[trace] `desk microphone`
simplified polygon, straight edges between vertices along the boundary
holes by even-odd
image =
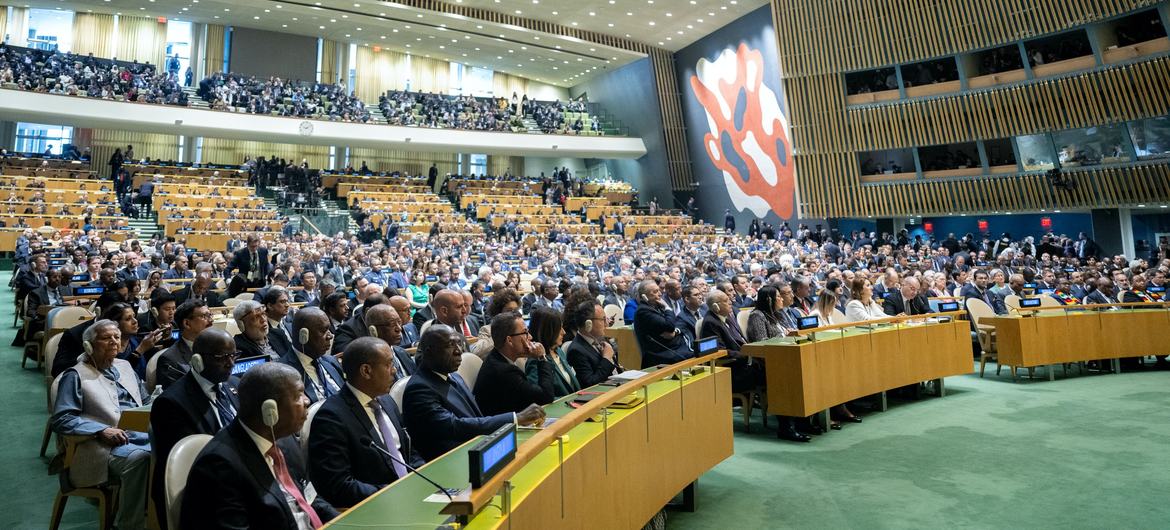
[[[389,452],[376,444],[374,440],[367,438],[362,438],[360,441],[396,462],[402,465],[409,470],[425,480],[447,496],[450,501],[454,502],[453,498],[446,487],[445,488],[421,473],[416,468],[394,456]]]

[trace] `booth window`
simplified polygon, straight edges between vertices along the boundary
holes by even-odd
[[[1170,158],[1170,117],[1160,117],[1135,121],[1130,123],[1130,134],[1135,150],[1136,155],[1139,160],[1146,160],[1164,158]]]
[[[1078,167],[1131,161],[1129,141],[1123,125],[1103,125],[1099,126],[1058,132],[1053,134],[1053,139],[1057,149],[1059,161],[1062,167]]]

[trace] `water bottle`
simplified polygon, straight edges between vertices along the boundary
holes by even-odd
[[[147,404],[151,404],[156,399],[163,393],[163,389],[160,385],[156,385],[153,391],[148,400]]]

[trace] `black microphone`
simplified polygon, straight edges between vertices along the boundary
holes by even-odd
[[[386,450],[376,444],[374,440],[367,438],[362,438],[360,441],[386,456],[395,462],[401,464],[409,470],[425,480],[429,483],[437,488],[441,492],[448,497],[451,502],[455,501],[447,489],[437,483],[424,475],[411,465],[399,459]]]

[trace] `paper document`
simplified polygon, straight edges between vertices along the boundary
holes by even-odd
[[[649,373],[644,371],[638,370],[628,370],[610,378],[614,379],[618,379],[627,381],[631,381],[639,378],[648,374]]]

